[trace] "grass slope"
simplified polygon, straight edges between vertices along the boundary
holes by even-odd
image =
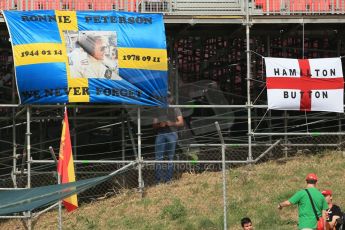
[[[184,174],[181,179],[170,184],[162,184],[146,189],[145,198],[140,199],[138,194],[132,191],[124,191],[121,195],[89,204],[82,205],[79,209],[72,213],[63,212],[63,229],[169,229],[222,229],[223,224],[222,187],[221,173],[206,172],[201,174]],[[305,186],[304,176],[310,172],[315,172],[319,177],[318,189],[332,189],[334,193],[334,201],[341,207],[345,208],[345,199],[343,195],[345,180],[345,160],[339,152],[332,153],[304,156],[288,159],[287,163],[269,162],[252,166],[245,166],[230,170],[228,181],[228,221],[229,229],[240,230],[239,221],[243,216],[248,216],[253,220],[256,230],[280,229],[278,230],[296,229],[297,219],[297,207],[290,207],[278,212],[276,208],[278,202],[287,199],[297,190]],[[33,229],[57,229],[57,212],[53,211],[41,216],[35,225]],[[0,229],[24,229],[19,220],[12,220],[0,224]]]

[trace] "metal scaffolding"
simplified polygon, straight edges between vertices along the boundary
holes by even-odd
[[[257,163],[265,156],[271,152],[274,147],[283,146],[284,156],[288,157],[288,148],[293,146],[300,147],[334,147],[341,148],[343,144],[343,136],[345,133],[342,129],[342,116],[337,116],[338,129],[333,132],[293,132],[288,130],[290,119],[300,118],[302,116],[289,116],[286,112],[278,118],[283,120],[284,132],[273,132],[272,115],[270,110],[268,114],[269,119],[268,124],[269,131],[265,132],[256,132],[256,127],[253,131],[253,118],[260,118],[259,126],[264,116],[252,115],[253,111],[257,109],[267,109],[267,105],[263,104],[255,104],[252,99],[253,94],[251,85],[255,79],[252,73],[253,61],[252,63],[251,36],[251,29],[254,24],[268,23],[268,18],[258,18],[254,13],[253,5],[247,0],[245,6],[245,15],[244,20],[236,18],[230,23],[241,23],[245,29],[246,58],[245,99],[245,103],[241,104],[236,104],[218,105],[214,104],[206,105],[189,105],[183,104],[171,105],[170,108],[203,109],[241,109],[246,111],[246,115],[236,116],[232,114],[226,118],[241,118],[246,121],[246,143],[240,142],[234,142],[222,136],[218,125],[219,135],[222,141],[221,144],[209,143],[189,143],[188,147],[215,147],[221,149],[222,153],[222,160],[198,160],[197,163],[204,164],[212,163],[217,164],[222,163],[224,176],[225,174],[225,164],[244,164]],[[73,109],[73,124],[75,135],[73,135],[74,157],[75,164],[82,164],[86,162],[97,164],[123,164],[133,162],[126,157],[126,146],[125,133],[127,128],[137,165],[138,180],[138,190],[141,196],[143,196],[145,186],[143,178],[143,166],[158,163],[166,163],[183,164],[194,163],[190,160],[158,161],[147,159],[143,156],[142,147],[142,121],[145,117],[142,114],[142,107],[134,106],[110,105],[67,105],[67,107]],[[89,108],[115,109],[113,108],[122,109],[119,124],[121,127],[121,160],[94,160],[96,159],[79,160],[77,152],[77,121],[82,120],[117,120],[119,117],[104,117],[99,115],[92,117],[87,116],[83,117],[79,116],[77,112],[78,109],[91,109]],[[3,189],[22,189],[18,182],[19,178],[26,176],[26,189],[32,186],[31,178],[32,164],[52,164],[55,160],[47,160],[33,159],[31,153],[32,121],[42,119],[61,119],[61,117],[49,117],[41,116],[33,117],[32,112],[34,108],[50,108],[59,109],[66,105],[34,105],[26,106],[15,104],[15,95],[12,93],[12,104],[0,104],[0,108],[11,108],[12,140],[12,171],[11,175],[13,183],[13,188],[0,188]],[[288,138],[294,136],[304,137],[334,136],[338,137],[337,143],[290,143]],[[25,121],[26,127],[25,139],[26,143],[22,154],[18,154],[19,150],[17,136],[21,134],[17,132],[17,128],[19,117],[26,111],[26,117]],[[232,160],[226,159],[226,147],[234,147],[232,146],[247,148],[247,153],[246,160]],[[129,120],[124,112],[125,108],[136,109],[136,128],[137,134],[133,135]],[[297,16],[291,16],[291,22],[287,21],[286,23],[291,23],[302,22],[303,29],[302,36],[302,42],[303,46],[300,48],[304,57],[305,49],[304,45],[305,35],[304,25],[312,20]],[[28,212],[20,216],[2,216],[1,218],[22,218],[27,220],[27,225],[30,230],[32,213]],[[175,74],[174,76],[178,76],[179,65],[186,65],[186,72],[189,72],[188,61],[180,63],[176,55],[174,66]],[[257,156],[253,156],[253,147],[260,146],[267,148]],[[176,101],[180,101],[178,78],[176,77],[175,82],[175,89]],[[256,142],[255,137],[269,137],[268,143]],[[345,18],[330,18],[335,22],[345,23]],[[178,18],[167,17],[166,20],[173,22],[184,19]],[[267,1],[267,16],[271,13],[269,5],[271,1]],[[22,169],[18,170],[20,157],[22,160]],[[196,18],[193,23],[204,20],[206,20],[201,18]],[[334,116],[323,116],[324,120],[328,118],[334,119]],[[267,45],[271,46],[268,34]],[[319,117],[309,117],[318,121]],[[144,4],[141,4],[141,10],[145,9]],[[271,56],[269,48],[266,55]],[[226,204],[226,196],[224,195],[224,204]],[[270,23],[281,23],[282,20],[274,22]],[[224,221],[224,228],[226,228],[226,221]],[[226,206],[224,206],[224,212],[226,212]],[[216,22],[220,19],[214,18]],[[19,107],[20,111],[15,112]],[[24,7],[29,8],[28,4]],[[137,143],[134,142],[137,137]],[[209,18],[208,21],[214,20]],[[166,8],[172,10],[172,8]]]

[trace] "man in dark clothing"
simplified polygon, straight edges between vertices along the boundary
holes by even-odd
[[[316,188],[316,184],[318,180],[317,176],[313,173],[307,174],[306,180],[307,184],[307,188],[300,190],[294,194],[291,198],[283,202],[278,204],[278,209],[289,206],[293,204],[297,204],[298,206],[299,219],[298,222],[298,229],[305,230],[316,229],[317,224],[317,220],[313,209],[311,201],[307,192],[308,191],[313,201],[317,214],[318,218],[324,218],[324,222],[326,219],[326,211],[328,207],[327,203],[320,191]]]
[[[324,196],[328,204],[328,208],[326,211],[326,217],[327,217],[326,221],[327,221],[329,225],[329,229],[334,229],[339,230],[340,226],[340,224],[337,224],[337,219],[339,219],[342,215],[342,213],[340,207],[332,203],[332,191],[330,190],[323,190],[322,193]]]
[[[179,108],[158,108],[157,113],[153,120],[153,126],[157,133],[155,144],[155,159],[159,161],[164,160],[164,152],[168,155],[169,161],[174,159],[176,145],[178,137],[177,132],[178,127],[182,127],[184,124],[182,114]],[[162,164],[158,163],[156,166],[155,175],[157,184],[162,181],[167,182],[171,180],[173,176],[173,164],[169,162],[165,178],[164,177],[162,169]],[[169,103],[172,103],[172,98],[173,97],[169,96]]]

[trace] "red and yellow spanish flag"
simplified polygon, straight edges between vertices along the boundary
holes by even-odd
[[[71,140],[68,120],[67,109],[65,108],[64,118],[61,138],[59,154],[58,168],[58,172],[60,176],[62,185],[64,183],[75,182],[75,174],[73,158]],[[77,196],[76,194],[71,196],[64,199],[63,203],[68,212],[75,210],[78,206]]]

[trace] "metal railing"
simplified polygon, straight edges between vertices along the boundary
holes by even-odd
[[[309,15],[332,14],[345,14],[345,0],[256,0],[253,4],[252,12],[253,14],[257,13],[267,15],[271,14],[284,15],[305,14]]]
[[[246,11],[245,0],[0,0],[0,9],[5,10],[48,10],[52,9],[61,10],[110,10],[136,12],[159,13],[177,15],[233,15],[244,16]],[[249,0],[249,5],[248,10],[251,15],[301,15],[299,14],[312,15],[345,14],[345,0]]]

